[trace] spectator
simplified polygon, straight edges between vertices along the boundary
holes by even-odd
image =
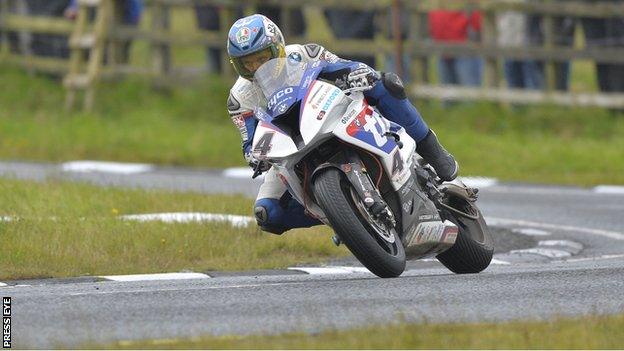
[[[143,4],[142,0],[122,0],[121,3],[123,11],[123,17],[121,23],[125,25],[135,26],[139,23],[143,9]],[[128,40],[121,43],[121,52],[117,59],[121,63],[127,63],[129,60],[131,41]],[[77,0],[70,0],[68,5],[64,11],[64,16],[69,19],[75,19],[76,17],[78,8],[77,4]],[[48,0],[41,0],[46,1]]]
[[[585,35],[586,45],[589,47],[611,47],[624,48],[624,18],[620,17],[606,19],[596,18],[582,18],[581,21]],[[605,92],[624,92],[624,64],[603,63],[597,62],[596,67],[598,83],[600,91]],[[613,2],[621,3],[621,0],[609,0]],[[593,4],[594,0],[585,0]]]
[[[446,43],[463,43],[471,41],[479,41],[481,29],[481,16],[479,12],[475,11],[458,11],[434,10],[429,13],[429,28],[432,39],[437,42]],[[439,59],[438,65],[439,77],[442,84],[455,84],[469,86],[481,86],[482,77],[482,71],[483,63],[480,57],[450,57],[444,56]]]
[[[259,5],[257,8],[257,13],[263,14],[274,22],[279,27],[284,29],[284,35],[291,37],[292,36],[301,36],[305,34],[306,28],[306,24],[303,12],[300,8],[287,10],[291,20],[287,27],[284,20],[281,15],[281,7],[272,5]]]
[[[203,30],[214,31],[220,30],[221,26],[221,19],[220,12],[223,6],[217,5],[211,5],[199,4],[194,6],[198,27]],[[222,71],[222,61],[223,63],[222,48],[206,48],[207,66],[208,73],[217,73]],[[305,20],[301,9],[290,10],[291,22],[289,34],[299,36],[305,34]],[[279,26],[285,28],[281,16],[281,8],[277,6],[263,5],[259,5],[256,12],[265,15]],[[238,18],[243,17],[243,10],[242,6],[237,6],[233,8],[234,13],[234,17]]]
[[[223,6],[202,4],[194,6],[196,17],[198,27],[203,30],[214,31],[219,31],[222,25],[221,20],[220,12]],[[206,49],[207,67],[207,71],[210,73],[217,73],[221,72],[223,67],[222,62],[223,62],[222,49],[220,48],[210,47]],[[233,9],[235,12],[234,16],[238,18],[243,16],[242,8],[238,7]]]
[[[554,17],[553,22],[554,46],[572,46],[574,39],[575,22],[573,18],[567,17]],[[544,35],[543,20],[542,16],[533,15],[528,18],[528,41],[531,46],[542,46],[544,43]],[[555,72],[555,89],[563,91],[569,90],[570,62],[565,61],[555,62],[554,66]],[[544,61],[535,61],[535,69],[531,72],[535,75],[533,79],[539,84],[538,88],[544,89],[546,85]]]
[[[519,48],[525,47],[528,43],[528,39],[527,16],[523,13],[515,11],[505,11],[498,14],[496,20],[498,36],[498,47]],[[543,82],[542,77],[537,71],[537,63],[533,60],[506,59],[504,63],[504,72],[508,87],[518,89],[539,89],[543,87]]]
[[[60,35],[40,33],[33,33],[31,37],[30,49],[32,54],[39,56],[65,58],[69,57],[68,41],[66,36]],[[69,0],[26,0],[28,10],[28,14],[38,16],[62,17],[65,9],[69,3]]]
[[[330,8],[323,11],[326,17],[333,34],[336,39],[360,39],[373,40],[375,32],[374,20],[375,16],[375,12],[371,10],[356,10],[340,8]],[[374,55],[350,55],[350,60],[362,62],[372,67],[376,67]]]

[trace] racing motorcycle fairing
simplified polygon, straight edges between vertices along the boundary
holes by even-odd
[[[270,162],[281,180],[294,198],[305,207],[308,214],[328,224],[326,216],[308,189],[315,174],[326,167],[333,167],[341,171],[364,203],[390,207],[396,219],[395,224],[408,258],[426,257],[443,251],[452,246],[457,236],[457,227],[448,221],[442,222],[436,207],[420,187],[415,172],[416,143],[401,127],[383,118],[376,109],[369,105],[361,92],[353,92],[348,96],[340,89],[331,84],[316,79],[321,66],[311,67],[286,64],[282,84],[264,81],[263,93],[267,96],[270,106],[266,109],[257,109],[259,122],[254,136],[252,154],[257,159]],[[364,154],[376,160],[383,172],[377,174],[386,176],[385,194],[381,195],[378,181],[374,184],[359,155]],[[309,164],[306,158],[329,146],[333,149],[322,164]],[[265,68],[266,63],[257,71],[274,72],[274,67]],[[385,198],[390,193],[394,200]]]

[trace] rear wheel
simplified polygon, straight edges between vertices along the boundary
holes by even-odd
[[[315,196],[335,232],[359,261],[373,273],[382,278],[395,277],[399,276],[405,269],[405,252],[400,238],[394,229],[375,219],[370,213],[351,185],[339,170],[332,168],[325,169],[315,178],[314,185]]]
[[[450,270],[455,273],[463,274],[468,273],[477,273],[488,267],[492,259],[494,250],[493,241],[486,223],[480,211],[475,205],[460,197],[455,195],[448,195],[444,200],[445,204],[462,212],[470,216],[464,216],[451,212],[449,214],[451,221],[455,223],[459,229],[458,237],[454,245],[450,248],[437,256],[438,260]]]

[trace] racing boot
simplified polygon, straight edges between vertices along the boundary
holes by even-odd
[[[425,138],[417,143],[416,152],[428,163],[434,168],[439,178],[445,181],[451,181],[457,177],[459,166],[452,155],[440,144],[435,133],[430,129]]]

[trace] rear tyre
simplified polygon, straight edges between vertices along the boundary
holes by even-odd
[[[476,219],[467,218],[456,214],[452,214],[450,220],[458,226],[459,230],[458,236],[454,245],[450,248],[437,256],[438,260],[451,271],[458,274],[477,273],[488,267],[492,259],[494,250],[493,241],[486,223],[481,213],[476,206],[457,196],[452,195],[444,201],[451,206],[476,217]]]
[[[406,262],[405,252],[400,238],[394,229],[385,228],[386,232],[382,232],[382,226],[373,219],[367,212],[361,200],[354,193],[352,186],[345,178],[341,172],[334,168],[325,169],[315,178],[314,185],[315,196],[335,232],[359,261],[374,274],[383,278],[397,277],[404,271]]]

